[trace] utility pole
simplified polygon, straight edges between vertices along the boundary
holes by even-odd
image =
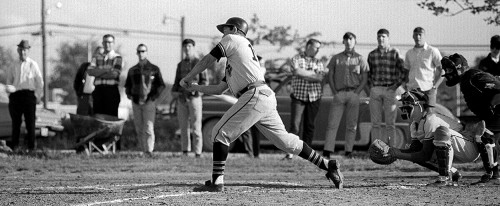
[[[46,110],[48,107],[48,103],[47,105],[48,99],[48,87],[47,76],[46,55],[46,30],[45,26],[46,26],[45,18],[46,14],[45,4],[45,0],[41,0],[41,26],[42,46],[42,58],[43,78],[43,83],[44,81],[43,88],[43,96],[44,94],[43,101],[43,105]]]
[[[185,17],[183,16],[181,16],[180,23],[181,30],[180,33],[181,41],[180,39],[181,43],[181,62],[184,58],[184,55],[182,47],[182,41],[184,40],[185,36]]]

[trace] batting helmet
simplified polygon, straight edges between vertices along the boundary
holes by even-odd
[[[441,61],[442,67],[445,72],[443,76],[447,79],[446,84],[448,86],[453,86],[459,83],[460,79],[460,74],[469,67],[466,59],[461,55],[457,53],[453,54],[448,57],[447,56],[443,57]]]
[[[243,19],[238,17],[232,17],[227,20],[225,24],[221,24],[216,26],[218,30],[222,33],[223,33],[223,30],[224,26],[228,26],[235,27],[246,35],[248,31],[248,26],[247,22]]]

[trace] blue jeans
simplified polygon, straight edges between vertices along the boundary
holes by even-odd
[[[397,109],[396,102],[397,104],[396,94],[395,90],[389,90],[388,87],[381,87],[375,86],[370,89],[370,101],[369,106],[372,126],[371,133],[373,140],[378,139],[389,144],[393,147],[396,136],[396,129],[395,124],[397,116]]]

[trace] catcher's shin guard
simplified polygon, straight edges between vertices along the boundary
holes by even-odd
[[[481,142],[476,142],[477,147],[481,157],[486,173],[491,175],[494,167],[498,165],[497,160],[497,152],[495,149],[495,143],[493,137],[493,135],[488,134],[490,133],[485,133],[481,138]]]
[[[449,177],[449,173],[451,168],[453,157],[453,151],[451,147],[449,146],[436,146],[435,149],[438,165],[438,172],[440,176],[444,176]]]

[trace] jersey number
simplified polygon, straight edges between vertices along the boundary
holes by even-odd
[[[251,50],[253,55],[252,59],[255,61],[258,61],[258,59],[253,48],[251,44],[248,44],[248,45]]]

